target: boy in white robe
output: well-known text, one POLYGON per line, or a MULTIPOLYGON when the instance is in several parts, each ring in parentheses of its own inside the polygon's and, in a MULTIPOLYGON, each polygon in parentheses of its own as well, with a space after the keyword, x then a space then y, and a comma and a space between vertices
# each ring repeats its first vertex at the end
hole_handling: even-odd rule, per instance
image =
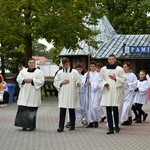
MULTIPOLYGON (((104 122, 105 118, 106 120, 106 115, 105 114, 102 106, 100 105, 99 104, 98 113, 98 119, 100 119, 100 122, 104 122)), ((97 63, 96 68, 96 70, 99 74, 100 72, 100 71, 103 66, 101 63, 97 63)), ((100 88, 99 94, 99 98, 101 103, 102 94, 102 90, 100 88)))
POLYGON ((116 62, 116 58, 113 54, 108 56, 108 64, 104 67, 101 70, 99 74, 99 85, 101 89, 103 92, 101 103, 102 106, 106 106, 107 119, 109 128, 109 132, 108 130, 107 134, 114 134, 113 119, 114 118, 115 129, 116 133, 119 133, 120 130, 119 125, 119 115, 118 106, 119 108, 122 104, 124 94, 123 91, 124 85, 126 82, 126 76, 123 69, 119 66, 117 66, 116 62), (113 115, 112 113, 113 110, 113 115))
POLYGON ((70 67, 70 60, 66 57, 65 56, 62 60, 63 68, 62 70, 58 71, 54 79, 54 85, 55 87, 58 91, 58 97, 59 101, 58 106, 60 108, 59 123, 59 127, 57 130, 57 132, 63 132, 64 130, 64 126, 66 113, 66 109, 69 109, 69 114, 71 126, 69 129, 70 130, 75 130, 75 108, 80 106, 79 103, 79 92, 81 84, 81 81, 80 76, 77 70, 70 67))
POLYGON ((135 91, 135 95, 134 99, 135 107, 138 113, 138 117, 136 121, 134 122, 137 123, 142 123, 141 117, 143 114, 143 122, 145 121, 148 116, 148 114, 143 111, 142 108, 143 104, 147 104, 148 99, 147 95, 148 97, 148 83, 146 77, 146 72, 143 70, 141 70, 139 76, 140 79, 138 81, 137 87, 135 91))
POLYGON ((131 111, 133 100, 134 90, 136 89, 137 85, 137 78, 135 74, 131 71, 130 64, 129 62, 124 62, 123 64, 123 68, 126 75, 127 81, 125 85, 124 86, 124 99, 122 111, 121 118, 121 124, 124 125, 131 125, 132 123, 132 115, 131 111))
POLYGON ((28 68, 26 68, 20 71, 19 75, 17 77, 17 81, 19 85, 20 89, 18 100, 17 102, 18 106, 18 110, 16 116, 15 122, 15 126, 23 127, 23 130, 27 130, 34 131, 32 130, 36 129, 36 118, 37 110, 41 103, 41 87, 43 86, 44 82, 44 76, 42 71, 38 69, 35 68, 36 62, 34 58, 30 58, 28 61, 28 68))
MULTIPOLYGON (((84 80, 83 76, 84 77, 81 73, 82 71, 82 66, 81 64, 77 64, 75 68, 77 68, 75 69, 79 72, 81 79, 81 88, 79 92, 80 107, 76 108, 75 109, 76 120, 76 124, 80 124, 81 122, 85 127, 86 123, 86 105, 85 92, 85 87, 83 79, 84 80), (83 120, 84 118, 85 120, 83 120)), ((65 126, 66 128, 70 128, 70 124, 69 115, 68 116, 68 121, 66 126, 65 126)))
POLYGON ((98 126, 98 118, 99 116, 98 111, 100 103, 100 99, 99 96, 100 92, 100 88, 98 82, 98 77, 99 73, 96 70, 96 64, 95 62, 91 62, 90 65, 90 71, 89 73, 85 73, 84 78, 85 78, 86 92, 86 100, 87 108, 86 112, 87 116, 87 120, 89 124, 87 127, 88 128, 93 127, 97 128, 98 126))

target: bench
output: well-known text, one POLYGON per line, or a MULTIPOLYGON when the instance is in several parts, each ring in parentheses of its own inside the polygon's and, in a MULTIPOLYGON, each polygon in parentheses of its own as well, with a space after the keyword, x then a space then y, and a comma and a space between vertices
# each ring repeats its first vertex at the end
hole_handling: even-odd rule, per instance
POLYGON ((49 96, 54 96, 56 90, 53 85, 53 82, 51 81, 45 81, 43 88, 44 88, 45 97, 48 97, 48 93, 51 95, 49 96))

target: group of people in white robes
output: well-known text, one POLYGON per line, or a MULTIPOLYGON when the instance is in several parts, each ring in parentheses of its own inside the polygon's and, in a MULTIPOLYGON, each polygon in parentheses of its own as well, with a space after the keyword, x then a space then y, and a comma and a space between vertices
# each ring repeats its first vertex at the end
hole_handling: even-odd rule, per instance
MULTIPOLYGON (((68 121, 66 127, 70 130, 75 130, 75 124, 81 123, 88 128, 97 128, 100 122, 104 122, 107 116, 108 131, 107 134, 119 133, 120 129, 119 125, 131 125, 133 120, 137 123, 143 123, 149 115, 142 110, 142 106, 147 103, 148 97, 148 90, 149 86, 148 81, 150 82, 150 78, 143 69, 139 74, 139 81, 136 76, 132 71, 130 67, 130 62, 123 62, 123 68, 117 65, 116 58, 113 54, 108 56, 108 63, 103 67, 94 62, 91 62, 89 70, 83 75, 81 74, 82 70, 82 64, 77 64, 75 69, 71 68, 70 61, 67 57, 62 58, 63 69, 59 70, 56 75, 54 79, 54 85, 58 92, 58 107, 60 108, 59 121, 59 127, 56 132, 63 132, 66 117, 66 113, 67 109, 69 110, 68 121), (132 109, 136 117, 133 119, 132 117, 132 113, 132 109), (106 108, 106 116, 104 112, 103 106, 107 107, 106 108)), ((36 129, 36 116, 38 108, 41 103, 41 91, 40 89, 44 83, 44 76, 41 70, 35 68, 35 59, 31 58, 28 61, 28 68, 21 70, 17 78, 17 83, 18 81, 20 87, 20 91, 17 103, 18 105, 18 110, 16 116, 15 122, 15 126, 22 127, 23 130, 28 130, 32 131, 36 129)))
MULTIPOLYGON (((92 127, 97 128, 98 126, 98 122, 104 122, 104 121, 106 118, 105 114, 101 105, 100 104, 101 99, 102 95, 102 92, 99 86, 98 82, 98 78, 99 72, 102 66, 100 65, 102 64, 96 64, 96 62, 91 62, 90 65, 90 71, 86 73, 83 75, 81 74, 82 70, 82 66, 81 64, 77 64, 76 67, 80 75, 81 79, 81 88, 79 92, 80 101, 80 105, 79 107, 75 109, 76 119, 76 124, 82 123, 82 124, 88 128, 92 127)), ((68 129, 70 126, 70 120, 68 115, 68 122, 66 126, 68 129)))
MULTIPOLYGON (((139 81, 136 76, 132 71, 130 67, 130 63, 126 62, 123 64, 123 68, 116 64, 116 59, 114 55, 110 55, 108 58, 108 63, 105 67, 99 66, 100 70, 98 72, 98 65, 94 62, 90 62, 90 70, 83 75, 81 75, 82 67, 79 63, 76 67, 80 76, 77 81, 74 82, 76 87, 78 82, 78 89, 72 98, 73 101, 75 101, 75 96, 77 100, 77 94, 80 105, 75 108, 75 116, 76 120, 73 125, 73 129, 71 124, 70 111, 68 117, 68 122, 66 126, 67 128, 75 130, 75 124, 81 123, 88 128, 92 127, 97 128, 100 122, 105 120, 107 115, 107 122, 109 130, 106 134, 113 134, 115 129, 118 134, 120 130, 119 125, 131 125, 133 120, 135 120, 135 123, 140 123, 146 120, 148 114, 142 110, 142 106, 147 103, 147 99, 148 83, 146 79, 146 73, 143 69, 139 74, 139 81), (132 110, 134 110, 135 115, 134 119, 132 117, 132 110), (106 108, 106 117, 103 108, 104 105, 106 108), (144 116, 142 121, 141 116, 144 116), (83 123, 86 119, 86 123, 83 123)), ((58 80, 58 76, 56 76, 54 80, 54 86, 59 88, 61 91, 61 84, 62 80, 58 80)), ((65 86, 63 93, 65 93, 63 99, 61 93, 57 98, 65 100, 67 93, 65 86)), ((64 130, 64 120, 62 128, 59 128, 58 132, 64 130)), ((61 107, 69 108, 69 106, 63 106, 61 107)), ((69 87, 68 92, 69 93, 71 89, 69 87)), ((71 97, 67 100, 70 101, 71 97)), ((61 120, 61 115, 60 118, 61 120)))
POLYGON ((146 78, 146 72, 143 70, 140 71, 139 76, 139 81, 137 78, 135 74, 131 71, 130 64, 129 62, 124 62, 123 64, 123 68, 126 74, 127 81, 124 87, 124 98, 122 111, 121 116, 121 124, 124 125, 130 125, 132 124, 132 120, 136 122, 134 123, 141 123, 145 121, 148 115, 148 114, 143 111, 142 108, 143 104, 147 104, 148 98, 148 82, 146 78), (133 110, 135 117, 136 118, 132 119, 132 114, 131 110, 133 110), (143 120, 141 117, 143 114, 143 120))

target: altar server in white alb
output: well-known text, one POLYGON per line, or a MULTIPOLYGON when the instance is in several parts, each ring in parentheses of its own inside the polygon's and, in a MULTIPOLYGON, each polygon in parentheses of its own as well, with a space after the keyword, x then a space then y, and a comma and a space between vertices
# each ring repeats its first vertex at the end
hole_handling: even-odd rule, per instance
POLYGON ((101 69, 99 76, 99 84, 103 92, 101 103, 102 106, 106 106, 107 119, 109 128, 109 132, 108 130, 107 134, 112 134, 114 133, 113 120, 113 116, 114 118, 115 130, 117 134, 120 130, 119 125, 119 116, 118 107, 122 105, 122 103, 124 96, 124 85, 126 82, 126 76, 124 71, 122 67, 118 66, 117 67, 115 55, 114 57, 113 53, 112 55, 109 55, 108 60, 108 64, 101 69))
MULTIPOLYGON (((106 116, 104 112, 103 108, 99 103, 98 113, 98 117, 100 120, 100 122, 104 122, 104 121, 106 118, 106 116)), ((100 72, 100 71, 103 66, 101 63, 97 63, 96 68, 96 70, 99 74, 100 72)), ((102 91, 99 87, 99 97, 101 103, 102 94, 102 91)))
POLYGON ((138 116, 136 121, 134 122, 137 123, 142 123, 142 121, 143 121, 144 122, 148 116, 149 115, 142 110, 142 106, 145 104, 147 104, 148 98, 148 82, 146 78, 146 72, 143 70, 141 70, 139 74, 139 78, 136 90, 135 91, 135 95, 134 99, 135 107, 138 113, 138 116), (142 119, 142 115, 143 116, 143 120, 142 119))
POLYGON ((83 123, 81 124, 86 125, 85 118, 86 120, 86 105, 85 90, 85 84, 83 83, 84 79, 84 76, 81 74, 82 70, 82 65, 81 64, 77 64, 76 67, 76 68, 80 75, 81 81, 81 87, 79 93, 80 107, 75 109, 76 119, 76 123, 83 123))
POLYGON ((98 111, 100 103, 100 99, 99 94, 101 94, 100 92, 100 88, 98 82, 98 78, 99 74, 96 70, 96 64, 95 62, 91 62, 90 65, 90 72, 85 73, 84 78, 85 78, 86 90, 86 98, 87 112, 86 110, 87 114, 87 120, 89 124, 87 127, 88 128, 93 127, 97 128, 98 126, 98 120, 99 114, 98 114, 99 112, 98 111))
MULTIPOLYGON (((86 104, 85 91, 84 76, 81 74, 82 70, 82 65, 79 63, 78 63, 75 68, 77 68, 75 69, 79 72, 81 80, 81 88, 79 92, 79 95, 80 107, 76 108, 75 109, 76 120, 76 124, 80 124, 81 122, 85 127, 87 123, 86 118, 86 104)), ((70 128, 70 124, 69 115, 68 116, 68 121, 66 126, 64 127, 69 128, 70 128)))
POLYGON ((130 64, 129 62, 124 62, 123 64, 123 68, 125 72, 127 80, 126 84, 124 86, 124 97, 123 106, 121 118, 121 124, 124 125, 131 125, 132 123, 132 114, 131 107, 132 109, 133 100, 134 90, 135 90, 137 86, 137 81, 138 83, 136 75, 131 71, 130 64))
POLYGON ((42 71, 38 69, 35 68, 36 62, 34 58, 30 58, 28 61, 28 68, 26 68, 20 71, 19 75, 17 77, 17 81, 19 85, 20 89, 18 100, 17 102, 18 106, 18 110, 16 116, 15 122, 15 126, 18 126, 23 128, 23 130, 28 130, 32 131, 32 130, 36 129, 36 118, 37 110, 41 103, 41 87, 43 86, 44 82, 44 76, 42 71))
POLYGON ((69 129, 70 130, 74 130, 75 128, 75 108, 80 106, 79 99, 79 94, 81 83, 81 79, 79 74, 77 70, 70 67, 70 60, 66 57, 65 56, 62 60, 63 68, 62 70, 58 71, 54 79, 54 85, 55 87, 58 91, 58 97, 59 101, 58 106, 60 109, 59 123, 59 127, 57 130, 57 132, 63 132, 64 130, 64 126, 66 113, 66 109, 69 109, 70 125, 71 125, 69 129))

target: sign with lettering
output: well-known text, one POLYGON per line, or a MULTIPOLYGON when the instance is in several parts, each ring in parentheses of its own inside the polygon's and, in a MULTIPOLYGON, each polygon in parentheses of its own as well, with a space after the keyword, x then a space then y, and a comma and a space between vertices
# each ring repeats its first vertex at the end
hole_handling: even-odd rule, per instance
POLYGON ((150 54, 150 46, 131 46, 127 47, 125 46, 123 51, 125 52, 123 53, 130 54, 128 53, 133 54, 150 54))

